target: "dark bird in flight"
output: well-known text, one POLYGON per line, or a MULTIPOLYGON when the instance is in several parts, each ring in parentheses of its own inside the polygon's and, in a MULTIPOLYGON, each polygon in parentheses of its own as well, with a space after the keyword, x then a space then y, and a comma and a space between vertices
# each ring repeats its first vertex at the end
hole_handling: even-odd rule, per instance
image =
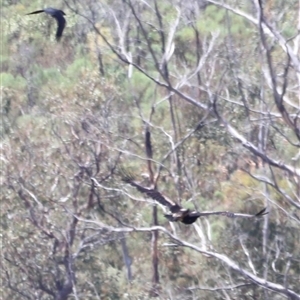
POLYGON ((62 35, 66 22, 65 18, 64 17, 65 13, 61 10, 56 9, 54 8, 50 8, 50 7, 43 10, 40 10, 32 12, 26 15, 36 14, 44 12, 47 14, 51 15, 52 17, 56 19, 58 27, 57 29, 56 36, 56 40, 59 41, 62 35))
POLYGON ((140 192, 155 200, 161 204, 169 208, 170 212, 164 215, 169 221, 174 222, 180 221, 185 224, 191 224, 195 222, 199 217, 203 216, 216 215, 220 215, 232 218, 240 217, 245 218, 253 218, 260 217, 268 213, 265 208, 253 215, 252 214, 234 213, 226 211, 199 212, 190 210, 182 207, 180 205, 164 196, 159 192, 156 189, 146 188, 135 182, 132 176, 123 172, 122 173, 122 180, 127 183, 136 188, 140 192))

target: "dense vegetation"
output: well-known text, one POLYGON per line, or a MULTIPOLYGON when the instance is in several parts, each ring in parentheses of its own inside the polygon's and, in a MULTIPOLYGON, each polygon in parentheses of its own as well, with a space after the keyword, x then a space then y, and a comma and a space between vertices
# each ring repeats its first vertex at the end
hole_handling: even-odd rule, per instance
POLYGON ((2 42, 1 53, 1 234, 2 240, 0 293, 3 299, 145 299, 152 297, 163 299, 300 299, 300 118, 299 1, 237 1, 233 0, 219 1, 201 0, 171 1, 52 1, 50 5, 66 12, 67 25, 60 43, 55 41, 56 21, 47 15, 24 16, 30 12, 44 7, 42 1, 4 0, 1 13, 2 42), (145 186, 153 186, 187 208, 209 211, 225 210, 254 214, 266 206, 269 214, 259 219, 232 219, 221 216, 200 218, 191 226, 170 222, 163 216, 164 209, 122 181, 119 170, 128 170, 145 186), (153 157, 147 155, 144 139, 146 130, 151 133, 153 157))

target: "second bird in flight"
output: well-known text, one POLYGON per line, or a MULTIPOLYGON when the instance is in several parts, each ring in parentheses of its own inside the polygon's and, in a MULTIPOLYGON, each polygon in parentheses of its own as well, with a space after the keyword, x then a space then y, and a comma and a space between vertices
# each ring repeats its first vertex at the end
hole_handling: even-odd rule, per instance
POLYGON ((47 14, 51 15, 52 17, 56 19, 58 26, 56 34, 56 40, 59 41, 62 35, 66 22, 65 18, 64 17, 65 13, 61 10, 60 10, 53 8, 45 8, 47 9, 35 11, 27 14, 27 15, 36 14, 44 12, 47 14))

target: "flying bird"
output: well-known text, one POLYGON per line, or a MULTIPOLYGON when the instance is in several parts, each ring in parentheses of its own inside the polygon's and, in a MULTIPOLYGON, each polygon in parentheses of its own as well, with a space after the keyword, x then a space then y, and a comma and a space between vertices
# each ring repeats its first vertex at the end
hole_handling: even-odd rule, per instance
POLYGON ((65 13, 61 10, 56 9, 54 8, 50 8, 50 7, 43 10, 40 10, 32 12, 27 14, 28 15, 36 14, 44 12, 47 14, 51 15, 52 17, 56 19, 58 27, 57 29, 56 36, 56 40, 59 41, 62 35, 66 22, 65 18, 64 17, 65 13))
POLYGON ((169 208, 170 212, 164 215, 168 220, 172 222, 177 222, 179 221, 185 224, 191 224, 195 222, 198 218, 202 216, 217 215, 225 216, 231 218, 241 217, 244 218, 253 218, 260 217, 268 213, 265 208, 253 215, 251 214, 235 213, 227 211, 206 211, 200 212, 196 211, 192 211, 189 209, 184 208, 175 202, 169 199, 165 196, 155 189, 143 187, 139 183, 135 182, 133 177, 129 174, 122 172, 122 180, 127 183, 136 188, 140 192, 155 200, 161 204, 169 208))

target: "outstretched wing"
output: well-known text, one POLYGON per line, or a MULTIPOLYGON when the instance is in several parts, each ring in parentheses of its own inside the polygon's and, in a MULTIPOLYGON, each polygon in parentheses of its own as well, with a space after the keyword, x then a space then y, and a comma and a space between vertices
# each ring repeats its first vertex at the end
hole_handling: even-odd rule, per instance
POLYGON ((269 213, 269 212, 266 211, 267 208, 262 209, 262 210, 255 214, 251 214, 235 213, 227 211, 206 212, 195 212, 199 217, 203 216, 214 215, 220 215, 225 216, 231 218, 241 217, 242 218, 258 218, 269 213))
POLYGON ((44 10, 39 10, 37 11, 36 11, 26 14, 27 15, 36 14, 44 12, 44 10))
POLYGON ((142 186, 134 181, 133 177, 129 174, 124 172, 124 170, 123 169, 121 176, 122 174, 122 180, 127 183, 134 187, 140 192, 157 201, 163 205, 166 206, 172 211, 176 208, 179 208, 176 210, 180 210, 181 208, 180 206, 166 197, 161 194, 160 192, 155 189, 147 188, 142 186))
POLYGON ((66 21, 62 14, 60 12, 54 15, 52 15, 54 19, 55 18, 56 19, 58 27, 57 30, 56 34, 56 38, 58 41, 61 37, 66 23, 66 21))

